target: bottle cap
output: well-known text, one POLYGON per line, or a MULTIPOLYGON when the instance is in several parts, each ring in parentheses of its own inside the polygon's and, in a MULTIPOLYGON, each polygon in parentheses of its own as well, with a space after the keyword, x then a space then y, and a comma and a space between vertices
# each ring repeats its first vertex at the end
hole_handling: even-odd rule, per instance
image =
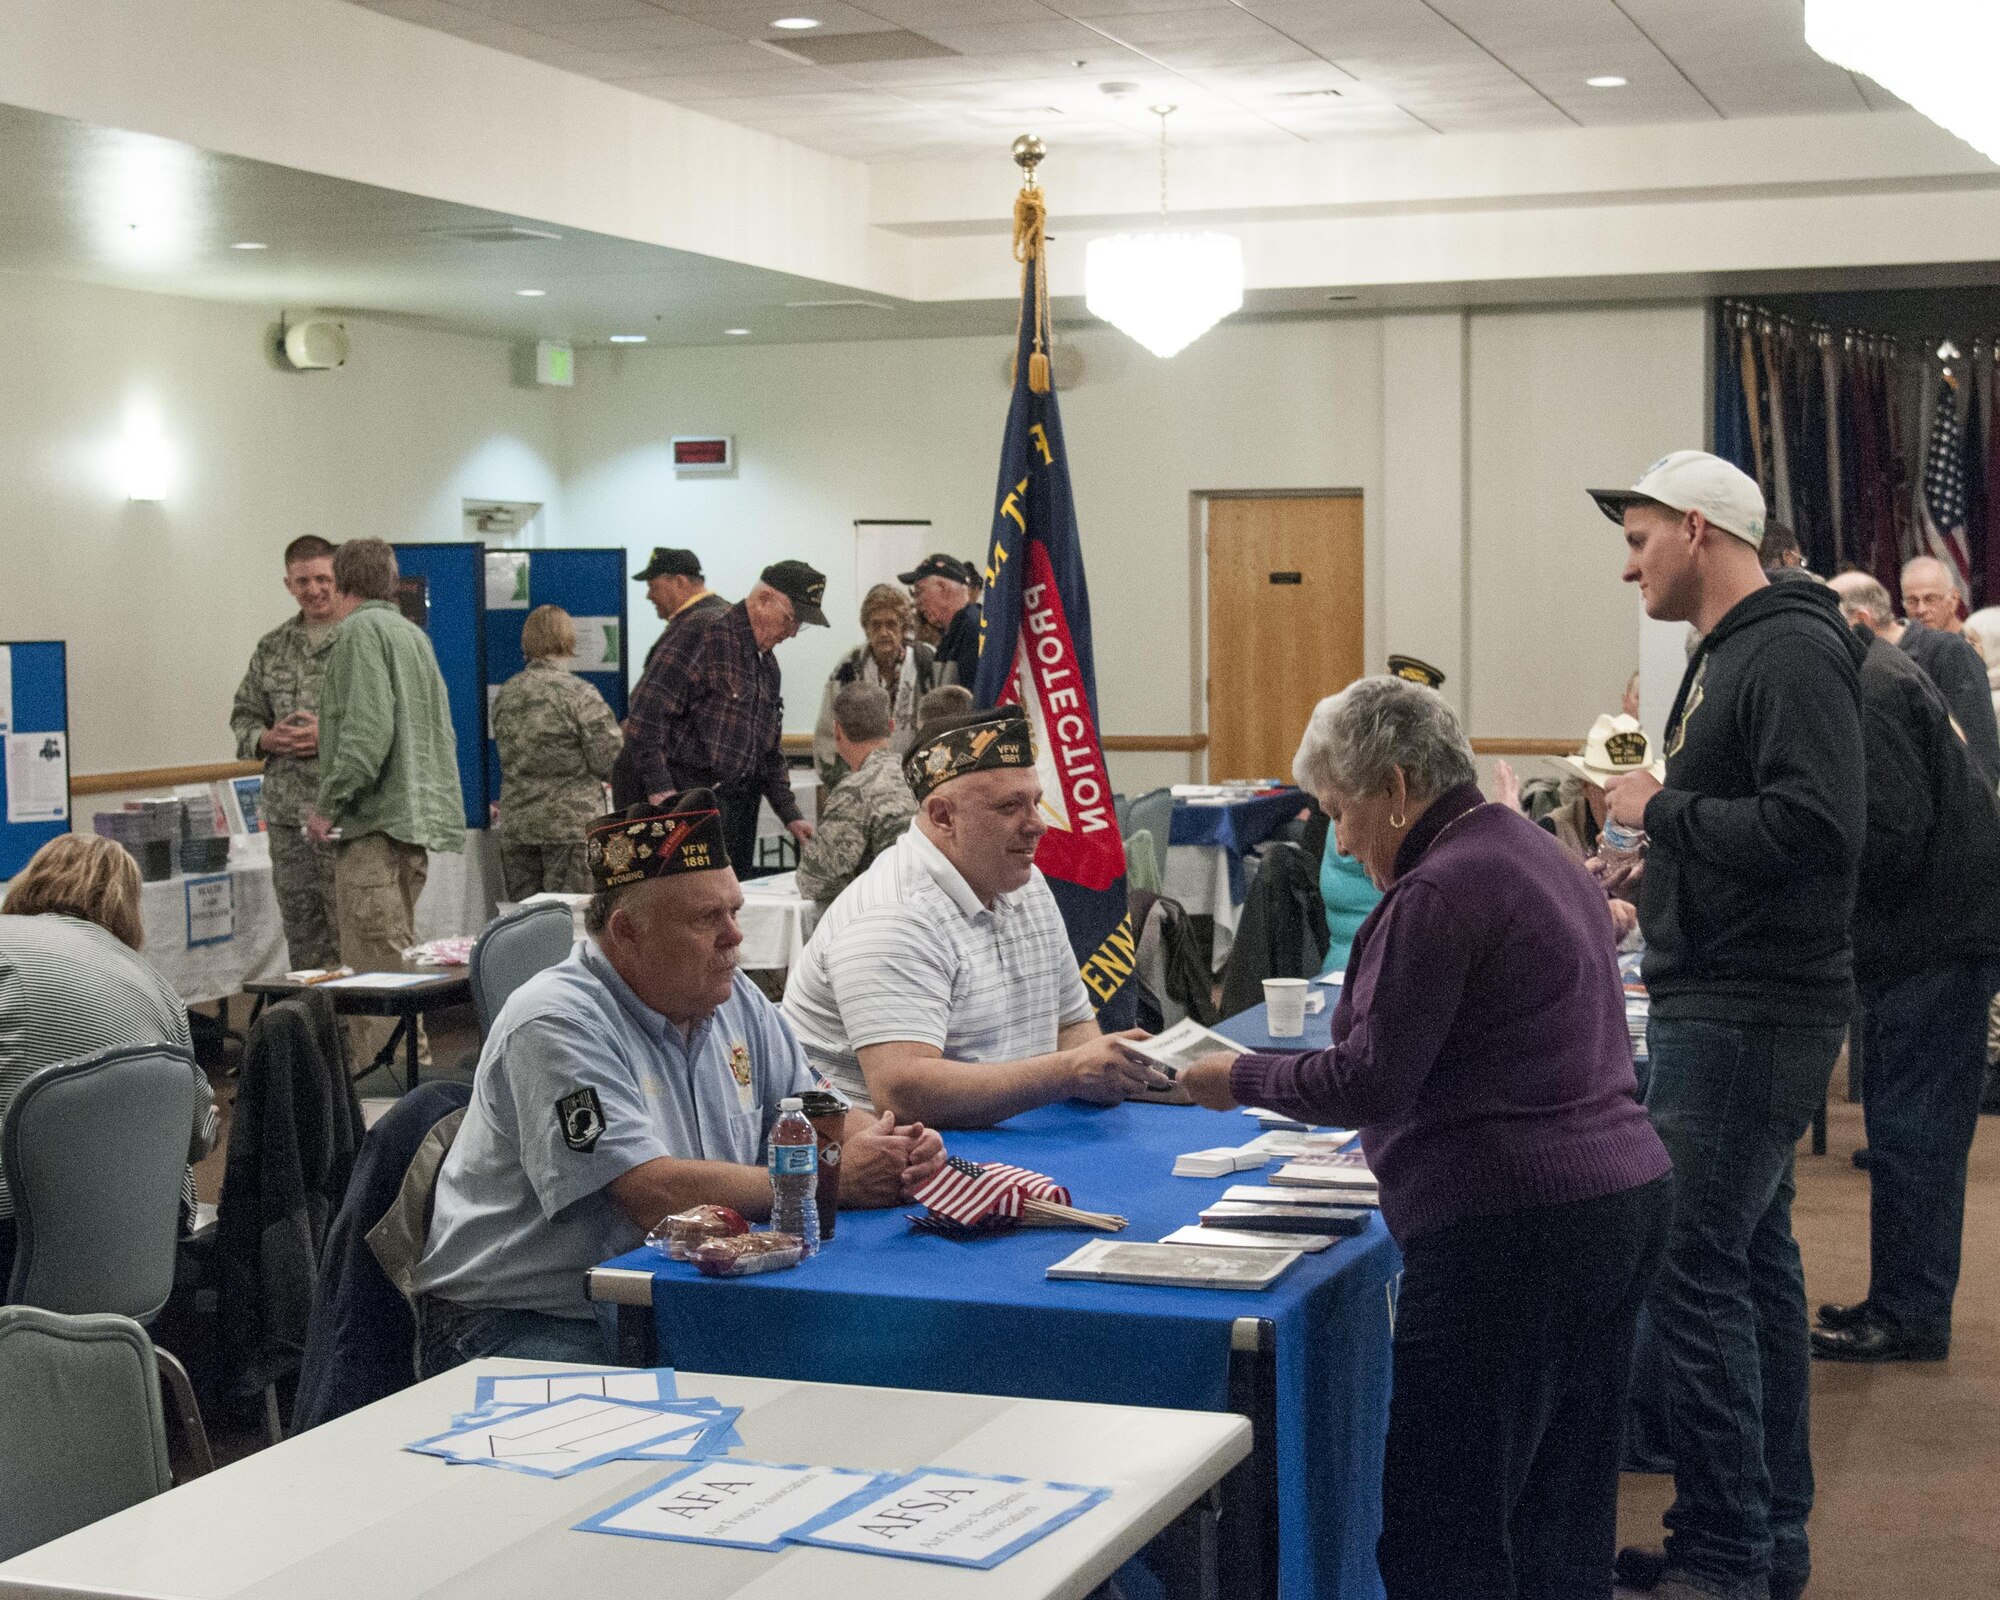
POLYGON ((801 1098, 796 1096, 782 1098, 780 1105, 781 1112, 802 1111, 803 1107, 803 1102, 801 1098))

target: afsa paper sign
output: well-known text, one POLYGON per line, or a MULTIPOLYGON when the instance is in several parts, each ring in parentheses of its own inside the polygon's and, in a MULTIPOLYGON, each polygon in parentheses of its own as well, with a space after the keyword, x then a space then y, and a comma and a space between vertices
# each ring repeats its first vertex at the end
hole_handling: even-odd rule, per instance
POLYGON ((1110 1494, 1107 1489, 968 1474, 935 1467, 907 1475, 842 1505, 790 1535, 794 1541, 872 1553, 983 1568, 993 1567, 1091 1508, 1110 1494))

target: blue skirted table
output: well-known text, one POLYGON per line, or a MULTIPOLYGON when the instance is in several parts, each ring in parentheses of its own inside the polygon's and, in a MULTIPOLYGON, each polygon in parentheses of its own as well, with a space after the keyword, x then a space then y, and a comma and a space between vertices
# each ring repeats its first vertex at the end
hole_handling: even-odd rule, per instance
POLYGON ((1208 800, 1176 799, 1172 810, 1162 867, 1162 892, 1180 902, 1190 915, 1208 915, 1213 921, 1212 965, 1220 972, 1230 950, 1251 874, 1250 853, 1298 815, 1307 802, 1301 790, 1288 787, 1236 798, 1208 800))
MULTIPOLYGON (((1382 1442, 1387 1418, 1391 1313, 1399 1256, 1377 1218, 1364 1234, 1301 1261, 1265 1293, 1249 1293, 1046 1280, 1044 1270, 1098 1234, 1034 1229, 964 1243, 910 1230, 904 1209, 840 1215, 836 1239, 798 1270, 738 1280, 712 1280, 642 1249, 611 1261, 592 1274, 593 1297, 618 1305, 624 1359, 751 1376, 1240 1412, 1256 1425, 1255 1453, 1225 1486, 1223 1571, 1237 1591, 1301 1600, 1374 1596, 1382 1442)), ((1190 1222, 1234 1180, 1172 1177, 1175 1155, 1249 1140, 1259 1125, 1241 1114, 1142 1104, 1097 1108, 1065 1103, 1016 1117, 998 1129, 949 1136, 953 1154, 1026 1166, 1067 1184, 1079 1206, 1129 1216, 1126 1240, 1152 1241, 1190 1222)), ((1263 1043, 1261 1008, 1222 1026, 1243 1042, 1263 1043)), ((1320 1013, 1297 1048, 1325 1042, 1328 1014, 1320 1013)))

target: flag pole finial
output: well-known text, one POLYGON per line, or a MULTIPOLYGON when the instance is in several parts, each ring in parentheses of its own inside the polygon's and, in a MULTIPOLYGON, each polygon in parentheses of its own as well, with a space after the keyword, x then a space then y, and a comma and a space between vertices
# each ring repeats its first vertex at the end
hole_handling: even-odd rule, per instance
POLYGON ((1012 144, 1013 159, 1023 172, 1023 184, 1015 204, 1013 244, 1015 259, 1023 264, 1024 281, 1032 271, 1033 307, 1032 351, 1028 365, 1028 382, 1031 392, 1045 394, 1053 391, 1048 350, 1050 331, 1045 244, 1046 203, 1038 184, 1037 169, 1047 152, 1043 140, 1035 134, 1022 134, 1012 144))

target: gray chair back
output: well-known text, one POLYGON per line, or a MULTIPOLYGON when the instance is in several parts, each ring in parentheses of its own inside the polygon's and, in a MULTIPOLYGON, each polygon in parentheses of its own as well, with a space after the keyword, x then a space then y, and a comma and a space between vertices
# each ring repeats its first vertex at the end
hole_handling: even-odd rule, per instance
POLYGON ((0 1123, 0 1152, 15 1209, 18 1247, 6 1299, 60 1313, 115 1313, 145 1324, 158 1314, 173 1287, 183 1181, 197 1096, 190 1055, 172 1046, 122 1047, 39 1070, 20 1087, 0 1123))
POLYGON ((1149 830, 1139 830, 1124 839, 1128 891, 1147 891, 1157 894, 1161 888, 1160 862, 1154 835, 1149 830))
POLYGON ((1158 788, 1137 797, 1131 802, 1129 820, 1125 830, 1127 837, 1142 831, 1150 834, 1154 844, 1157 861, 1163 873, 1170 841, 1171 820, 1174 802, 1170 789, 1158 788))
POLYGON ((567 958, 575 942, 574 923, 569 906, 553 901, 521 906, 489 923, 474 945, 470 960, 470 980, 482 1040, 509 996, 529 978, 567 958))
POLYGON ((0 1560, 5 1560, 158 1494, 170 1486, 169 1462, 153 1348, 144 1330, 130 1319, 111 1315, 63 1316, 27 1306, 0 1307, 0 1446, 0 1560))

